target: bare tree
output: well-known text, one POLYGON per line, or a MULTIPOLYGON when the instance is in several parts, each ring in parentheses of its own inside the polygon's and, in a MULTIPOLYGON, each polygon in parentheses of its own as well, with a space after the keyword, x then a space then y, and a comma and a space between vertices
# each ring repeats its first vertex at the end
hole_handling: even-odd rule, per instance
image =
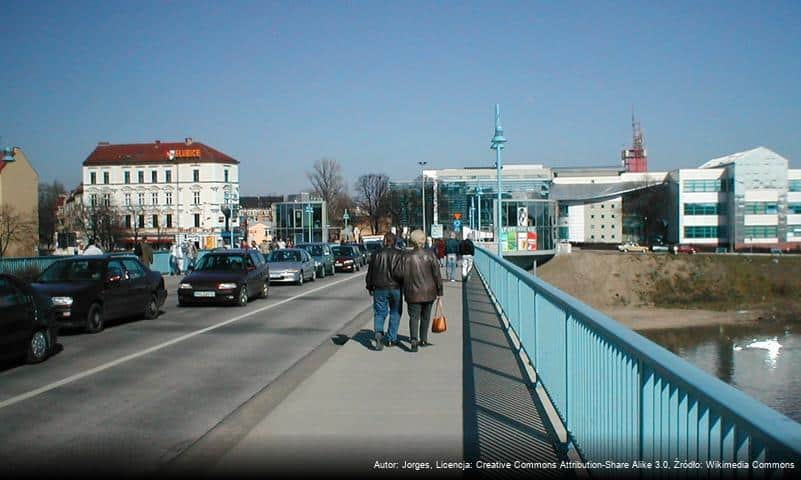
POLYGON ((41 246, 48 250, 52 250, 58 223, 56 211, 57 202, 60 196, 66 192, 64 185, 56 180, 51 184, 40 183, 39 188, 38 210, 39 230, 39 241, 41 246))
POLYGON ((389 177, 384 174, 366 174, 360 176, 357 180, 355 187, 357 194, 357 198, 356 203, 366 214, 370 221, 372 228, 374 234, 378 233, 380 220, 384 215, 387 208, 387 204, 389 189, 389 177))
POLYGON ((307 172, 307 176, 315 192, 322 200, 326 202, 328 219, 331 223, 342 215, 338 201, 343 193, 346 193, 346 188, 342 173, 341 167, 336 159, 323 158, 315 163, 312 172, 307 172))
POLYGON ((12 205, 2 205, 0 208, 0 258, 4 257, 10 245, 24 242, 35 235, 35 222, 32 221, 29 216, 17 211, 12 205))

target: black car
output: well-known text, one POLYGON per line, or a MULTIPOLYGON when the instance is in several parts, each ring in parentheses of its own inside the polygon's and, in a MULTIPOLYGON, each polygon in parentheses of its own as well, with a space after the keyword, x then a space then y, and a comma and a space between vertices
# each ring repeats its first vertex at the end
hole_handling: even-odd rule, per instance
POLYGON ((193 271, 182 279, 178 291, 178 301, 180 306, 207 303, 228 303, 245 306, 251 296, 257 295, 262 298, 267 298, 269 291, 269 268, 264 258, 258 251, 249 249, 228 249, 209 252, 199 259, 193 271))
POLYGON ((383 241, 370 241, 364 243, 364 247, 366 248, 369 253, 369 258, 371 259, 373 255, 379 252, 383 247, 383 241))
POLYGON ((0 274, 0 358, 7 359, 24 357, 27 363, 38 363, 49 357, 55 349, 58 329, 53 320, 53 314, 50 304, 49 299, 39 294, 28 284, 12 275, 0 274))
POLYGON ((353 243, 348 245, 356 248, 362 256, 362 265, 365 266, 369 264, 371 257, 371 253, 364 244, 360 243, 353 243))
POLYGON ((135 256, 98 255, 96 256, 79 256, 55 262, 43 272, 32 285, 38 292, 50 298, 53 306, 54 317, 59 326, 84 328, 86 332, 95 333, 101 331, 107 320, 129 317, 141 317, 152 319, 157 317, 167 295, 162 274, 145 267, 135 256))
POLYGON ((330 248, 335 260, 334 266, 337 271, 348 271, 352 272, 360 270, 363 263, 363 257, 361 252, 353 245, 334 245, 330 248))

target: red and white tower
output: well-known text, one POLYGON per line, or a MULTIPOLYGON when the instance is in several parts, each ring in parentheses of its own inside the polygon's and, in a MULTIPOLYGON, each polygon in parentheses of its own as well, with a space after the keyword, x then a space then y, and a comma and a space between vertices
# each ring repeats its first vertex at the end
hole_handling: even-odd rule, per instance
POLYGON ((632 111, 632 121, 633 143, 632 148, 622 150, 622 161, 626 172, 647 172, 647 152, 644 146, 644 142, 642 130, 639 122, 635 121, 634 113, 632 111))

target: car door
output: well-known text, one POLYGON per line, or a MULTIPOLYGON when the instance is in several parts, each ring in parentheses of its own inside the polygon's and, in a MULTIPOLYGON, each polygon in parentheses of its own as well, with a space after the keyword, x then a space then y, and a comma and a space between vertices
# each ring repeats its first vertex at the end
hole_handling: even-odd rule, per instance
POLYGON ((252 252, 245 255, 246 275, 246 282, 249 296, 254 294, 261 288, 258 284, 259 276, 257 262, 252 252))
POLYGON ((105 276, 103 280, 104 314, 107 319, 116 318, 123 316, 130 309, 132 304, 129 291, 130 287, 130 282, 128 278, 128 274, 120 260, 113 259, 108 262, 105 276))
POLYGON ((316 269, 313 258, 309 252, 303 251, 305 265, 304 270, 311 272, 310 279, 316 275, 316 269))
POLYGON ((266 262, 263 256, 260 252, 253 251, 251 254, 256 265, 256 287, 259 292, 264 282, 269 280, 269 276, 268 269, 266 262))
POLYGON ((14 356, 24 351, 30 328, 28 307, 31 300, 8 279, 0 277, 0 356, 14 356))
POLYGON ((131 313, 137 314, 145 311, 145 308, 150 298, 150 287, 148 281, 146 272, 143 265, 136 258, 125 258, 121 260, 128 274, 129 282, 129 289, 131 304, 131 313))

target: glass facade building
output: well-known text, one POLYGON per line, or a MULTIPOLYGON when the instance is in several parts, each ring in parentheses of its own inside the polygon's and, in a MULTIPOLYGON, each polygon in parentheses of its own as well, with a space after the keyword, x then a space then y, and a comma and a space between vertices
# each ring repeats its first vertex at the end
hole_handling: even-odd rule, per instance
POLYGON ((275 224, 275 239, 291 240, 295 243, 328 241, 329 235, 329 228, 326 210, 326 202, 318 200, 312 200, 303 202, 278 202, 273 204, 273 217, 275 224))

